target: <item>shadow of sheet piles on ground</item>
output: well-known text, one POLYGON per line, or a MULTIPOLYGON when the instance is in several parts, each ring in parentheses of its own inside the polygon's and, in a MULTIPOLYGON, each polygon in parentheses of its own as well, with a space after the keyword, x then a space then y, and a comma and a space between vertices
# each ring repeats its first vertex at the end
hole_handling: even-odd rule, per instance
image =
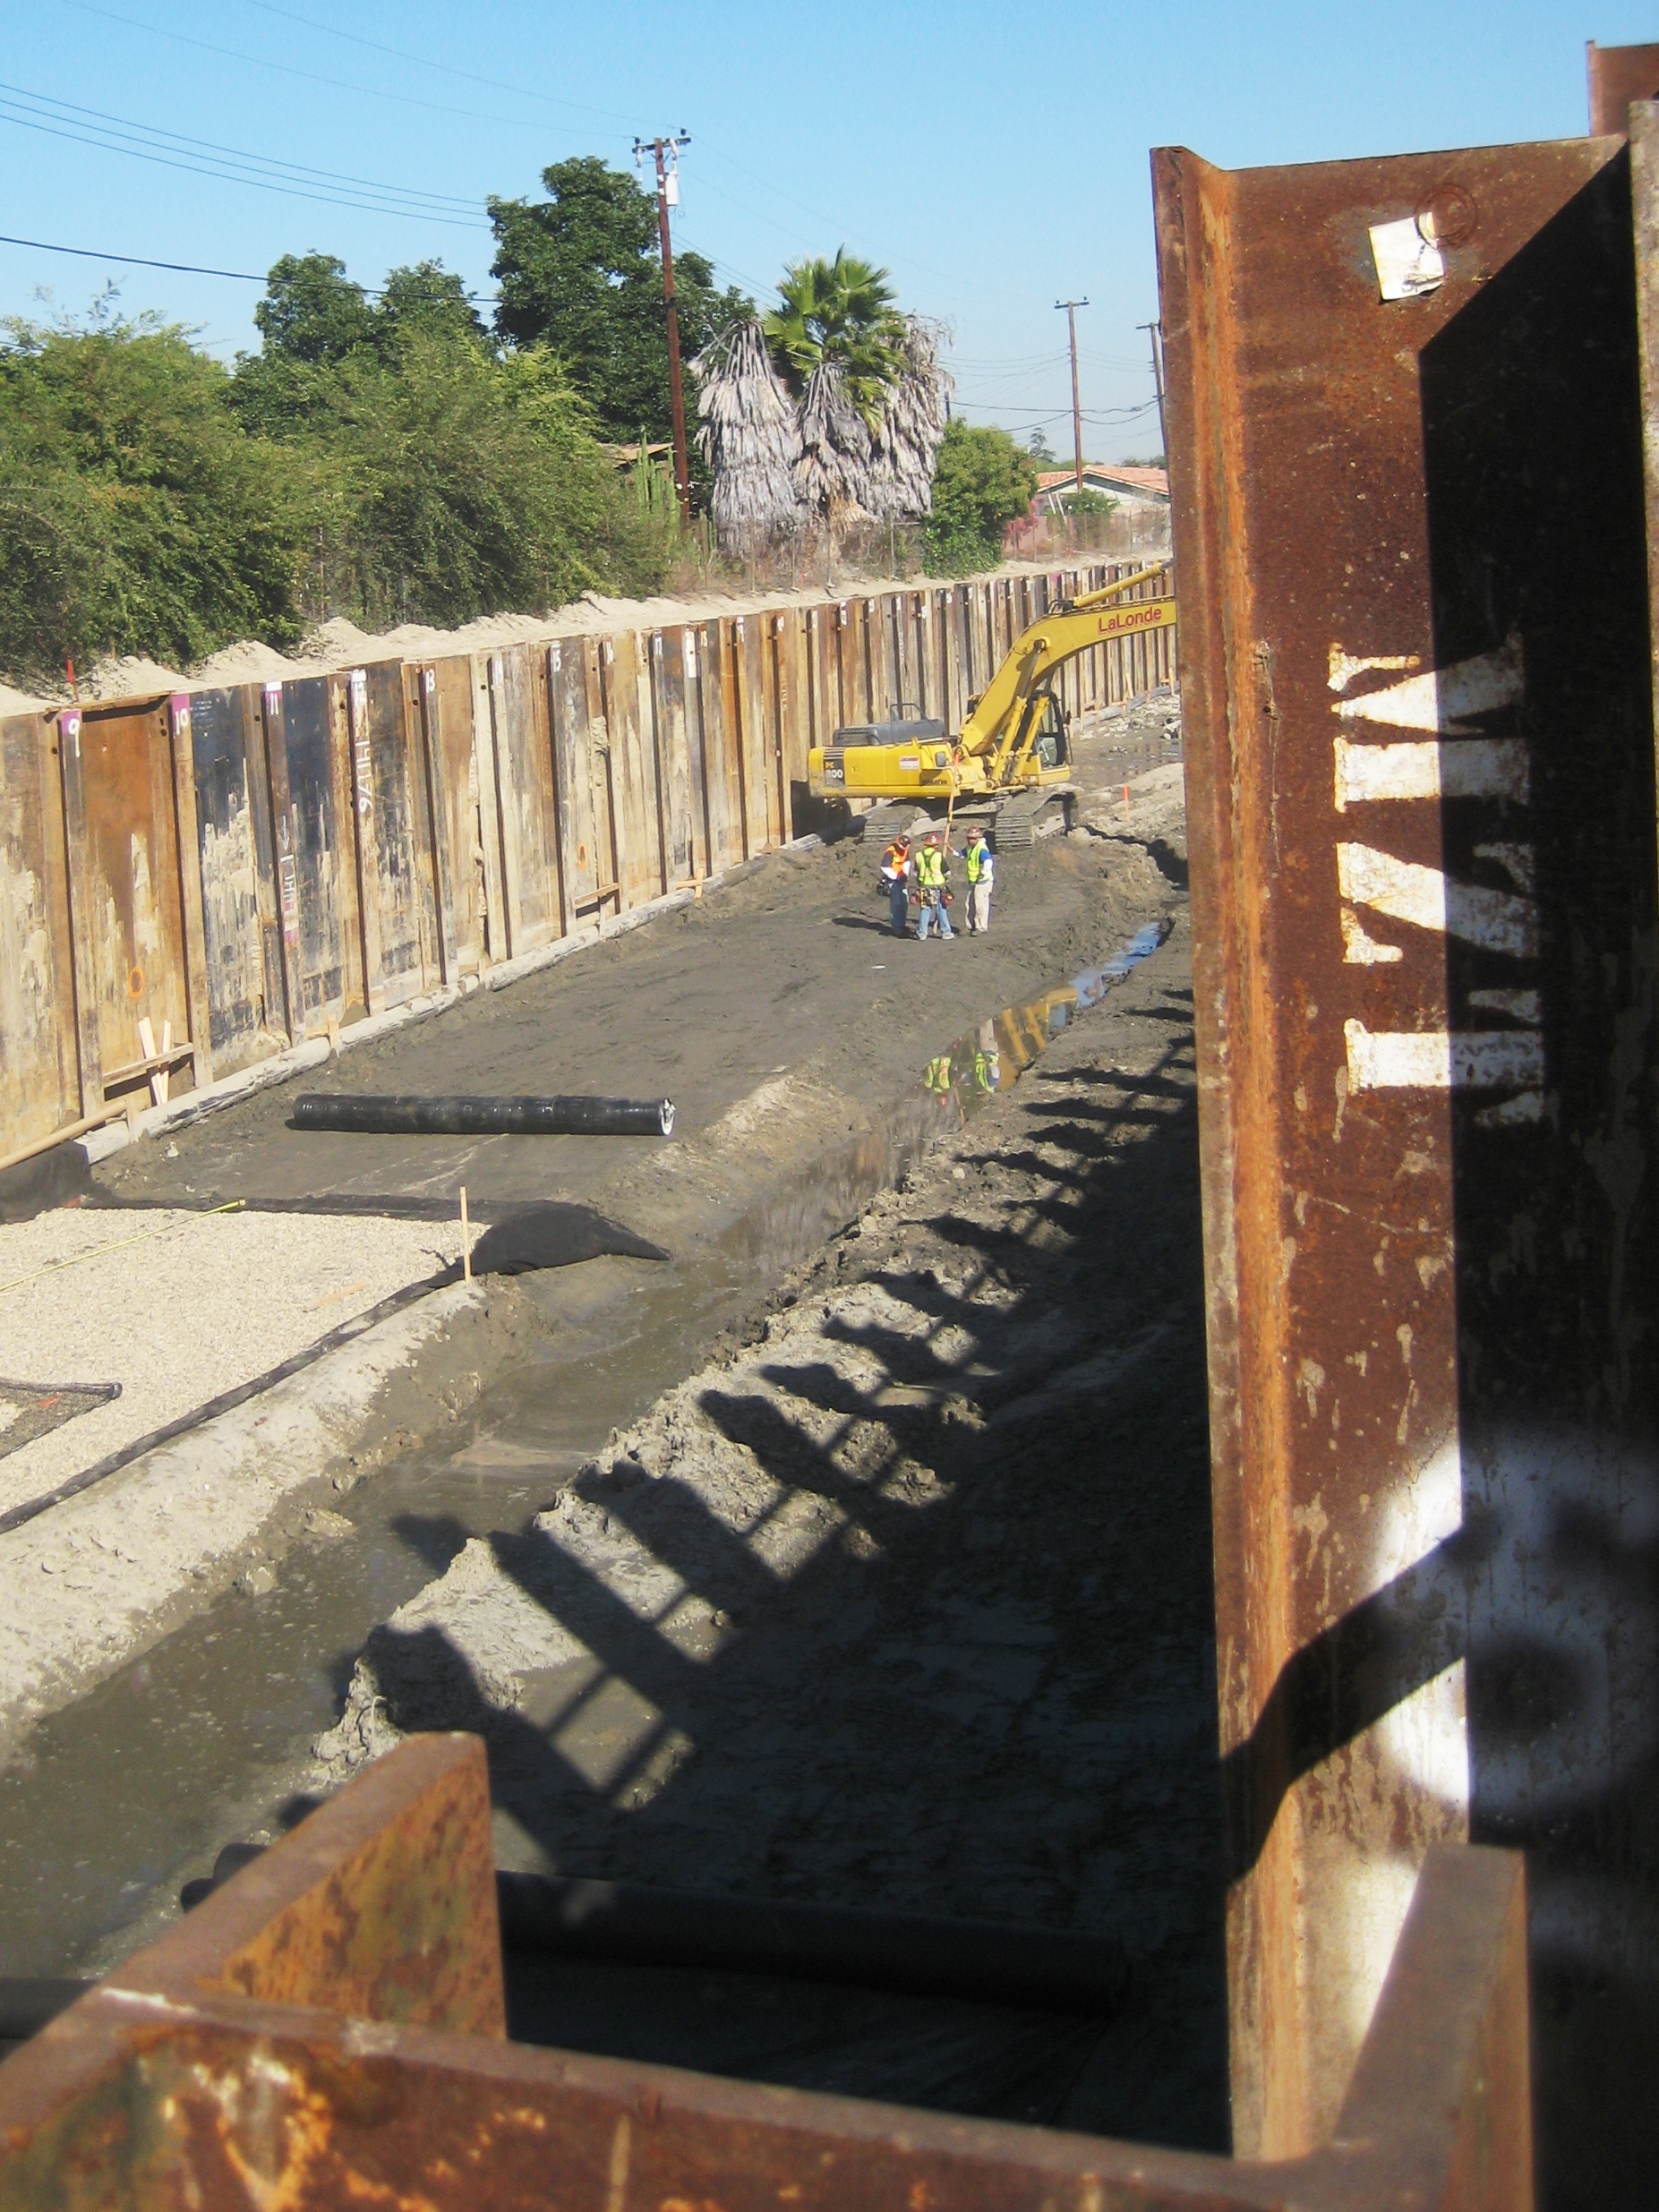
MULTIPOLYGON (((542 2022, 551 2038, 731 2071, 1207 2148, 1227 2147, 1225 2008, 1201 1289, 1192 1061, 1185 995, 1165 992, 1138 1075, 1044 1064, 1020 1089, 1010 1150, 963 1140, 948 1206, 911 1200, 883 1218, 870 1264, 856 1229, 835 1243, 757 1342, 695 1395, 696 1450, 652 1472, 622 1451, 590 1465, 528 1534, 494 1537, 482 1564, 523 1615, 486 1664, 440 1624, 377 1630, 363 1655, 394 1726, 475 1728, 489 1741, 495 1799, 526 1854, 565 1874, 1121 1933, 1136 1963, 1132 1996, 1112 2023, 854 1992, 740 1989, 740 1977, 695 1977, 700 1998, 652 1969, 572 1968, 542 2022), (526 1639, 553 1664, 523 1666, 526 1639)), ((466 1533, 440 1516, 409 1516, 400 1533, 438 1570, 458 1559, 466 1533)))

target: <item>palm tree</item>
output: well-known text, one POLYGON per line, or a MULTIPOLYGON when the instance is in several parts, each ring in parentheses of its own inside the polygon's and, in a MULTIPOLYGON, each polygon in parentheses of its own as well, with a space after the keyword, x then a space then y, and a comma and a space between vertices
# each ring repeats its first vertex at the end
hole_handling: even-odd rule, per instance
POLYGON ((779 287, 780 305, 764 317, 763 326, 776 369, 797 400, 804 397, 808 381, 818 369, 833 366, 840 372, 840 386, 874 431, 885 408, 888 391, 903 370, 904 322, 894 304, 886 272, 842 248, 831 262, 819 257, 789 265, 779 287))
POLYGON ((802 261, 786 269, 777 308, 763 319, 732 324, 691 365, 699 387, 699 445, 714 474, 714 514, 723 545, 748 555, 808 526, 826 525, 833 540, 860 523, 914 521, 929 512, 934 465, 946 420, 952 380, 938 358, 944 327, 895 310, 885 272, 842 250, 834 259, 802 261))

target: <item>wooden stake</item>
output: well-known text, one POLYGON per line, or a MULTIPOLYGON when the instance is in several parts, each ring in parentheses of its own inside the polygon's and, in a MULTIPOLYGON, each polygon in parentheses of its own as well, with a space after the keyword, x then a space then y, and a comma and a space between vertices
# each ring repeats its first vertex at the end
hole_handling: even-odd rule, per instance
POLYGON ((466 1186, 461 1186, 459 1195, 463 1244, 463 1260, 464 1280, 469 1283, 473 1280, 473 1276, 470 1251, 470 1230, 468 1215, 467 1194, 466 1186))

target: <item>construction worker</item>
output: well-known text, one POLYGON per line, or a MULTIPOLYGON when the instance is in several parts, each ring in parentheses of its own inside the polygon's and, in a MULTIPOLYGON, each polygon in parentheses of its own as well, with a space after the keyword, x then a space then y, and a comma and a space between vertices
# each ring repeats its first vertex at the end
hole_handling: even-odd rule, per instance
POLYGON ((968 887, 968 927, 970 934, 980 935, 988 933, 995 863, 983 827, 975 826, 970 838, 965 857, 968 887))
POLYGON ((904 937, 908 932, 911 850, 909 835, 901 832, 894 839, 884 854, 880 875, 888 890, 891 928, 894 935, 904 937))
POLYGON ((947 869, 938 832, 932 832, 925 838, 915 860, 919 901, 917 924, 917 941, 926 941, 932 925, 936 923, 940 939, 949 942, 953 936, 947 909, 947 869))

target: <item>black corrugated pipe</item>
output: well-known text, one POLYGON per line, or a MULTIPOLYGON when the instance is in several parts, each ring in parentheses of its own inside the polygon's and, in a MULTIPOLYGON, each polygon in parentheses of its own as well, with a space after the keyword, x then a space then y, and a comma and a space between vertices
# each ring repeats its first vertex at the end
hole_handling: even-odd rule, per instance
POLYGON ((594 1135, 671 1135, 676 1114, 672 1099, 644 1101, 576 1097, 493 1097, 334 1094, 304 1094, 295 1101, 290 1125, 304 1130, 367 1133, 488 1136, 501 1134, 594 1135))
POLYGON ((503 1948, 507 1950, 654 1966, 769 1975, 1092 2015, 1110 2012, 1126 1986, 1129 1969, 1123 1946, 1113 1938, 1025 1925, 884 1913, 581 1879, 497 1872, 503 1948))

